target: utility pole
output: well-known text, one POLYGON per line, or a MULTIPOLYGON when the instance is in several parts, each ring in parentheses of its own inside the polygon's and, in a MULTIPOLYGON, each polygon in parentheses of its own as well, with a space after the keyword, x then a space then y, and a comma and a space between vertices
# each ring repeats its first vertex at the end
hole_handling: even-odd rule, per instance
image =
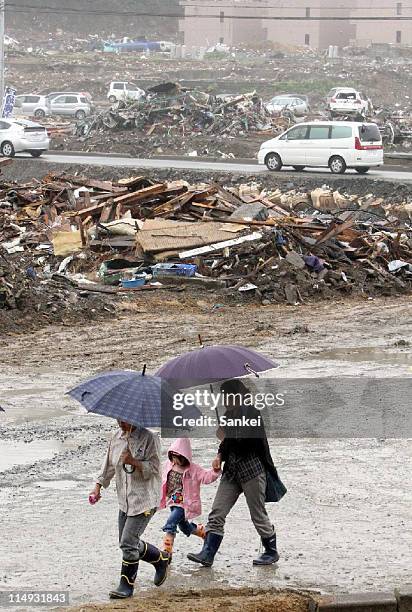
POLYGON ((2 109, 3 105, 5 85, 4 72, 5 74, 4 49, 5 22, 5 0, 0 0, 0 108, 2 109))

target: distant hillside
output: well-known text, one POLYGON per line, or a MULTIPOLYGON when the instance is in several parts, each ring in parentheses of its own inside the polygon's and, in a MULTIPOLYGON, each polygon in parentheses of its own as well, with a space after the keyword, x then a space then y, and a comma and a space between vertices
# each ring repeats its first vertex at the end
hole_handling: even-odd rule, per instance
POLYGON ((44 34, 54 33, 59 27, 68 33, 80 37, 89 34, 99 34, 105 38, 113 33, 117 36, 123 35, 142 36, 158 36, 162 38, 173 38, 177 35, 178 27, 178 19, 174 17, 155 17, 156 13, 175 15, 181 11, 178 0, 118 0, 114 2, 110 0, 9 0, 8 4, 14 6, 7 9, 6 26, 6 31, 26 31, 28 40, 32 34, 34 40, 44 38, 44 34), (131 15, 99 15, 100 11, 125 12, 146 12, 153 16, 138 17, 131 15), (73 15, 62 12, 62 9, 80 11, 73 15), (34 10, 28 10, 28 5, 34 10))

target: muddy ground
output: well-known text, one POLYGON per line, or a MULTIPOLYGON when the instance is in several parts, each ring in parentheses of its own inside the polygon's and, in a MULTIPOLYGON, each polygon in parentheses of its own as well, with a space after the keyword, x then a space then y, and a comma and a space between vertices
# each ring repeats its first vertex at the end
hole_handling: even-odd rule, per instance
POLYGON ((143 596, 128 602, 92 605, 84 605, 74 608, 72 612, 92 612, 96 610, 112 611, 122 609, 137 612, 157 611, 168 612, 173 612, 177 609, 182 612, 219 612, 224 609, 230 612, 237 612, 240 608, 245 612, 305 612, 308 608, 308 604, 314 597, 291 591, 278 592, 274 590, 264 591, 257 589, 239 589, 210 589, 166 592, 143 596))
MULTIPOLYGON (((0 413, 0 506, 3 512, 0 527, 0 589, 28 588, 69 590, 72 604, 107 602, 107 592, 117 581, 120 557, 116 541, 117 502, 111 487, 97 506, 89 506, 87 498, 114 426, 110 420, 88 415, 64 393, 81 379, 101 370, 116 368, 140 368, 145 361, 152 370, 172 356, 196 346, 198 332, 206 343, 240 343, 259 349, 280 362, 282 376, 311 376, 341 374, 380 376, 410 376, 412 361, 408 346, 412 339, 410 298, 341 301, 297 307, 216 306, 214 294, 190 301, 153 294, 138 297, 111 320, 74 327, 50 326, 35 333, 2 337, 0 344, 0 398, 6 413, 0 413)), ((190 592, 199 589, 227 589, 240 587, 309 589, 331 592, 387 590, 410 581, 412 551, 410 474, 412 443, 409 439, 272 439, 270 443, 275 462, 289 490, 282 503, 269 505, 269 512, 277 529, 281 559, 275 568, 252 568, 251 561, 259 549, 259 540, 249 520, 243 499, 231 512, 224 541, 212 570, 199 567, 186 560, 186 552, 199 549, 200 541, 178 537, 169 582, 159 590, 165 611, 171 609, 166 589, 185 589, 186 610, 213 610, 229 604, 224 594, 211 604, 190 592)), ((217 443, 210 439, 194 441, 194 457, 207 467, 216 451, 217 443)), ((151 567, 141 567, 139 589, 155 599, 143 609, 157 609, 151 567)), ((146 531, 147 540, 160 543, 165 512, 157 513, 146 531)), ((203 522, 211 504, 217 485, 203 488, 203 522)), ((246 599, 238 602, 245 610, 266 610, 261 600, 246 599)))

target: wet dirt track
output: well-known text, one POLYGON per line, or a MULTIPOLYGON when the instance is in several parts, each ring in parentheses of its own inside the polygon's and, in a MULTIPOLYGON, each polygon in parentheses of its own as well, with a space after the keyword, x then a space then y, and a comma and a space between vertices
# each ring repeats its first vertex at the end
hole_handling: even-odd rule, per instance
MULTIPOLYGON (((280 362, 285 376, 356 374, 380 376, 411 375, 407 343, 412 341, 411 309, 408 297, 287 307, 218 306, 212 296, 166 302, 154 295, 136 299, 124 317, 80 328, 50 327, 29 335, 3 337, 0 341, 0 404, 8 412, 0 414, 1 463, 0 468, 0 506, 3 512, 0 527, 0 589, 31 588, 70 590, 72 604, 106 601, 107 592, 117 581, 120 557, 116 542, 116 502, 114 489, 108 489, 98 507, 89 506, 86 499, 112 429, 111 421, 87 415, 63 393, 83 377, 108 368, 140 368, 144 362, 153 369, 166 359, 196 345, 198 332, 207 343, 239 342, 260 349, 280 362)), ((411 440, 271 440, 272 455, 290 491, 281 503, 268 506, 277 529, 281 560, 276 568, 252 568, 251 561, 259 547, 258 538, 247 516, 247 508, 242 499, 230 515, 225 539, 212 570, 196 567, 185 558, 188 551, 199 549, 199 540, 178 537, 169 585, 175 588, 279 587, 310 588, 332 591, 386 590, 410 581, 412 561, 412 496, 410 486, 412 447, 411 440)), ((207 466, 217 449, 215 440, 199 440, 194 442, 194 457, 207 466)), ((165 513, 156 514, 146 533, 147 540, 160 543, 165 513)), ((139 584, 151 593, 152 570, 142 564, 139 584)), ((215 485, 203 488, 204 520, 215 491, 215 485)))

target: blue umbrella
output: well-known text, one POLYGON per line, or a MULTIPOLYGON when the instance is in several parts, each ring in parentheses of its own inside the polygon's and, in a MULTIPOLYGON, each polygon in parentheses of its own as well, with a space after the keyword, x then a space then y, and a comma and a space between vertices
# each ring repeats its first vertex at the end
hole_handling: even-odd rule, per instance
MULTIPOLYGON (((69 391, 69 395, 81 403, 87 411, 120 420, 139 427, 156 427, 169 424, 173 414, 174 389, 159 377, 147 375, 145 366, 142 373, 130 370, 122 370, 103 373, 89 379, 69 391)), ((202 413, 195 406, 186 406, 183 413, 186 418, 195 418, 202 413)))

